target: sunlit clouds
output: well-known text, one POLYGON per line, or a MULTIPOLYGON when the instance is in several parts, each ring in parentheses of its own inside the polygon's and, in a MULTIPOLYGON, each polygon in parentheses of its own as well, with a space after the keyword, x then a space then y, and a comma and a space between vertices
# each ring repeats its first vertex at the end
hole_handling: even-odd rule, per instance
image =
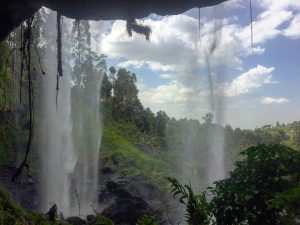
MULTIPOLYGON (((158 74, 156 79, 160 79, 156 87, 148 87, 146 82, 141 86, 139 95, 144 106, 157 109, 162 108, 171 114, 180 117, 185 117, 178 112, 186 112, 185 108, 190 108, 188 117, 199 118, 203 115, 198 115, 199 111, 210 111, 208 104, 204 103, 210 95, 207 76, 208 62, 214 84, 213 88, 215 94, 223 94, 232 105, 228 107, 235 108, 233 99, 240 102, 246 97, 258 106, 264 104, 287 103, 286 99, 281 97, 273 98, 271 93, 264 94, 265 90, 276 89, 280 84, 280 79, 277 79, 277 65, 263 62, 248 64, 248 60, 255 56, 263 58, 267 50, 268 43, 280 37, 292 40, 300 38, 300 2, 292 0, 283 1, 263 0, 253 0, 254 13, 253 21, 253 49, 251 43, 250 20, 246 22, 234 15, 221 18, 217 17, 213 18, 201 17, 200 32, 198 19, 187 14, 161 17, 152 15, 138 22, 150 26, 152 30, 150 41, 146 41, 144 36, 133 33, 132 38, 127 34, 125 21, 120 20, 109 22, 102 26, 101 35, 94 36, 94 42, 99 52, 107 55, 109 59, 117 59, 118 63, 114 66, 141 70, 146 69, 158 74), (264 100, 257 101, 258 96, 264 100), (265 100, 263 96, 270 96, 265 100), (211 51, 213 45, 215 51, 211 51), (175 110, 175 104, 179 107, 175 110)), ((247 1, 240 0, 229 1, 224 5, 223 10, 245 10, 249 5, 247 1)))
POLYGON ((251 93, 256 90, 260 88, 265 84, 274 84, 278 82, 273 79, 272 71, 273 72, 275 67, 271 67, 269 68, 259 65, 257 67, 253 68, 234 79, 230 84, 226 85, 225 86, 225 92, 227 96, 231 97, 249 93, 251 93))

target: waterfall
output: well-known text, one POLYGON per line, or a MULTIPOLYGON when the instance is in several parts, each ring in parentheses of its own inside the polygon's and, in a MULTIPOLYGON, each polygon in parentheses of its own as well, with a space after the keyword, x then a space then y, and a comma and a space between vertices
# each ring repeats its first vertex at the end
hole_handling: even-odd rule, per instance
POLYGON ((211 135, 208 136, 209 150, 208 162, 207 175, 208 184, 212 185, 214 181, 222 180, 225 176, 224 155, 224 130, 222 126, 224 113, 224 94, 222 90, 216 91, 216 88, 222 83, 220 74, 222 73, 224 74, 225 69, 219 70, 215 69, 216 76, 213 76, 211 68, 211 60, 213 60, 213 52, 211 52, 209 56, 207 54, 206 57, 207 71, 207 75, 209 82, 210 95, 209 100, 210 109, 215 118, 215 124, 211 128, 212 130, 211 135))
POLYGON ((49 207, 49 203, 56 203, 59 209, 66 214, 72 213, 70 209, 71 200, 70 190, 71 182, 71 176, 74 170, 78 158, 73 146, 72 135, 72 129, 70 97, 71 84, 70 79, 70 74, 65 73, 63 77, 60 78, 60 88, 56 105, 56 66, 55 56, 50 54, 51 52, 46 51, 44 58, 48 66, 46 69, 47 73, 43 78, 42 115, 42 123, 43 131, 39 147, 41 155, 41 162, 42 172, 41 177, 42 195, 42 210, 47 210, 49 207))
POLYGON ((200 125, 200 122, 195 120, 183 121, 186 125, 178 129, 181 137, 181 151, 178 158, 181 166, 180 176, 182 177, 183 183, 191 182, 193 189, 200 192, 213 184, 213 182, 224 178, 226 173, 224 163, 224 131, 223 124, 225 107, 224 100, 224 92, 221 87, 224 82, 224 78, 226 73, 225 66, 221 66, 220 58, 218 56, 218 48, 221 43, 222 31, 222 6, 213 7, 214 14, 210 21, 214 21, 210 39, 205 39, 204 31, 201 37, 201 21, 198 21, 199 27, 199 32, 193 33, 199 35, 194 44, 198 55, 188 58, 182 59, 186 65, 190 65, 195 59, 192 57, 197 57, 198 71, 197 71, 199 78, 194 80, 199 82, 196 86, 194 81, 192 85, 196 93, 200 92, 205 89, 205 102, 202 97, 198 97, 198 102, 194 101, 196 105, 188 106, 190 111, 194 110, 201 107, 206 108, 202 115, 199 115, 198 119, 206 113, 208 113, 213 116, 209 122, 205 121, 200 125), (191 60, 191 63, 184 61, 191 60))
POLYGON ((46 74, 42 80, 42 87, 40 99, 40 120, 38 148, 40 153, 41 163, 41 176, 40 180, 41 184, 41 211, 47 211, 51 205, 55 203, 64 216, 77 215, 83 216, 93 212, 93 207, 97 208, 98 160, 102 127, 99 107, 101 76, 98 80, 98 84, 88 88, 88 93, 94 93, 91 101, 87 101, 83 98, 75 96, 72 91, 74 85, 72 79, 72 61, 70 55, 71 48, 70 41, 70 32, 69 28, 72 21, 64 18, 62 28, 63 62, 64 68, 63 77, 59 77, 59 89, 56 103, 57 62, 56 53, 56 33, 53 29, 56 25, 56 13, 46 9, 44 21, 44 37, 45 41, 44 46, 46 50, 42 58, 45 65, 46 74))
MULTIPOLYGON (((224 179, 225 175, 224 156, 224 130, 222 126, 225 108, 224 99, 225 94, 223 89, 219 88, 224 81, 223 79, 225 75, 225 67, 220 66, 218 67, 214 67, 214 62, 218 61, 216 50, 221 43, 223 20, 222 14, 223 10, 222 6, 213 6, 214 24, 213 37, 205 52, 205 62, 207 70, 207 77, 209 89, 210 96, 209 97, 209 103, 210 109, 215 119, 215 123, 212 128, 212 132, 210 136, 208 136, 208 143, 210 143, 209 150, 208 162, 207 175, 208 182, 211 186, 214 181, 224 179)), ((216 63, 217 65, 221 63, 216 63)))

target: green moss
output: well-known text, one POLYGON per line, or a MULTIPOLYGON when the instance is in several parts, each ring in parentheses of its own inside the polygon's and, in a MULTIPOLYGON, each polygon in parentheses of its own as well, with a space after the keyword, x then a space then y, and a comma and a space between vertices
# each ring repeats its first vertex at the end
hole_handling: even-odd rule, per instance
POLYGON ((5 190, 0 189, 0 225, 13 225, 24 224, 23 221, 25 221, 25 214, 23 210, 17 205, 16 205, 12 199, 11 195, 4 191, 5 190))
MULTIPOLYGON (((16 204, 9 193, 5 191, 0 187, 0 225, 71 225, 66 222, 62 220, 57 219, 57 221, 47 221, 42 213, 29 213, 24 210, 18 205, 16 204)), ((94 220, 87 223, 87 225, 114 225, 114 223, 109 219, 101 215, 97 215, 95 219, 94 220)))
POLYGON ((63 221, 59 221, 51 222, 46 220, 42 214, 38 213, 29 213, 25 211, 18 205, 14 202, 11 195, 2 189, 0 187, 0 225, 68 225, 67 223, 63 221))
POLYGON ((0 108, 3 109, 7 109, 12 107, 13 99, 13 77, 10 69, 6 68, 7 60, 8 57, 10 52, 10 48, 7 42, 6 43, 5 41, 0 43, 0 108))
POLYGON ((16 138, 16 133, 14 124, 12 118, 11 119, 12 116, 8 117, 10 118, 3 118, 3 119, 0 123, 0 134, 1 138, 0 145, 0 165, 1 165, 8 162, 13 159, 14 155, 14 145, 16 138))

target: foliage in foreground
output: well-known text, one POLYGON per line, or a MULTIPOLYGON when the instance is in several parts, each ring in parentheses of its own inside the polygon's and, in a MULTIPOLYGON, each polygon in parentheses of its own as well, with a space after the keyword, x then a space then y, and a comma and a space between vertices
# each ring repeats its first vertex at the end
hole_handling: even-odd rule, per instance
MULTIPOLYGON (((47 220, 45 215, 38 213, 29 213, 25 211, 14 202, 10 194, 0 188, 0 225, 71 225, 64 220, 60 218, 56 213, 54 221, 47 220)), ((88 222, 87 225, 114 225, 114 223, 109 219, 101 215, 97 215, 93 220, 88 222)))
POLYGON ((51 222, 46 220, 42 214, 32 213, 27 213, 14 202, 9 194, 0 188, 0 225, 22 225, 26 224, 31 225, 63 225, 63 224, 67 225, 66 223, 60 222, 51 222))
POLYGON ((199 195, 194 194, 190 184, 188 185, 181 185, 177 179, 173 178, 167 178, 171 184, 172 191, 173 195, 173 197, 179 197, 179 201, 183 204, 186 205, 186 209, 187 213, 185 216, 186 220, 189 224, 195 225, 196 224, 201 225, 205 225, 209 224, 208 215, 208 203, 206 199, 205 193, 203 193, 199 195))
POLYGON ((144 216, 139 219, 138 218, 137 225, 157 225, 157 218, 155 216, 145 215, 144 216))
POLYGON ((205 193, 202 193, 202 201, 197 200, 198 196, 194 194, 189 185, 182 186, 176 179, 169 178, 174 196, 180 195, 180 201, 186 205, 187 221, 190 225, 195 225, 211 223, 221 225, 238 225, 242 224, 249 225, 266 225, 295 224, 295 220, 300 217, 300 152, 285 146, 277 144, 278 145, 261 145, 249 148, 241 154, 244 159, 236 163, 234 171, 231 172, 229 178, 215 182, 215 187, 209 187, 213 199, 208 203, 205 198, 205 193))

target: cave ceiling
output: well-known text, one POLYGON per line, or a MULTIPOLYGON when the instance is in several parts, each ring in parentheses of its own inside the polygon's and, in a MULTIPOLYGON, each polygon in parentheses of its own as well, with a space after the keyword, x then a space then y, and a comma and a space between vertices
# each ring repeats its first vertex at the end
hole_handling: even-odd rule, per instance
POLYGON ((125 20, 142 18, 147 16, 152 13, 155 13, 159 15, 174 15, 182 13, 192 8, 198 7, 199 8, 216 5, 227 0, 0 0, 0 41, 4 40, 14 29, 20 25, 20 23, 27 19, 31 16, 43 6, 59 12, 64 16, 79 20, 110 20, 121 19, 125 20))

